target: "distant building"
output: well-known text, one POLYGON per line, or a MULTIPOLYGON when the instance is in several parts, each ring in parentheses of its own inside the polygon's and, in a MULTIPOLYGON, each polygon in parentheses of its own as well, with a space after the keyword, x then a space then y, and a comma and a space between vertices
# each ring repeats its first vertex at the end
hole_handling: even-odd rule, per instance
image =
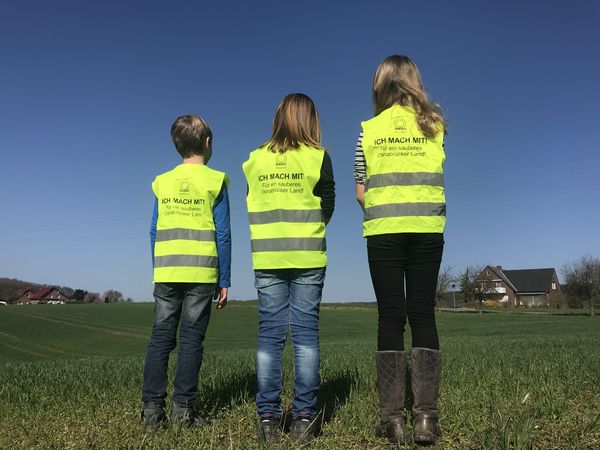
POLYGON ((19 289, 16 293, 16 298, 14 301, 18 303, 29 303, 34 294, 34 292, 27 288, 23 288, 25 289, 19 289))
POLYGON ((18 302, 24 304, 33 304, 53 302, 63 302, 68 300, 67 296, 61 291, 56 287, 52 286, 43 287, 32 293, 31 296, 22 296, 18 302))
POLYGON ((480 282, 484 282, 493 292, 487 295, 486 301, 497 302, 500 306, 527 307, 544 307, 555 308, 559 305, 561 294, 561 289, 555 269, 551 268, 506 270, 499 266, 486 266, 476 279, 480 282))

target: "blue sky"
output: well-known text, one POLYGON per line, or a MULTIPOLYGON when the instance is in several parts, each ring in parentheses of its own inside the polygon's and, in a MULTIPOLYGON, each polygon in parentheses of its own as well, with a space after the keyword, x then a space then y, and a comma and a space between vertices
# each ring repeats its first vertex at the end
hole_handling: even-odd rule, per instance
POLYGON ((241 165, 250 151, 269 137, 272 118, 278 102, 289 92, 303 92, 314 99, 321 117, 324 143, 332 157, 337 184, 337 208, 328 230, 329 265, 324 299, 329 300, 373 300, 361 224, 361 213, 354 199, 353 154, 361 120, 371 118, 370 81, 377 64, 388 54, 408 54, 419 65, 429 94, 442 105, 448 120, 446 179, 448 210, 444 263, 460 269, 472 264, 499 264, 506 268, 559 267, 587 253, 599 256, 600 145, 593 138, 598 119, 600 64, 598 56, 600 3, 594 1, 406 2, 396 1, 370 2, 165 2, 39 2, 3 1, 0 6, 0 149, 2 208, 0 227, 0 275, 97 291, 116 289, 137 300, 151 300, 151 265, 148 232, 153 200, 150 184, 155 176, 180 162, 170 140, 170 124, 182 113, 197 113, 206 119, 215 133, 212 166, 230 174, 234 252, 231 298, 255 298, 241 165))

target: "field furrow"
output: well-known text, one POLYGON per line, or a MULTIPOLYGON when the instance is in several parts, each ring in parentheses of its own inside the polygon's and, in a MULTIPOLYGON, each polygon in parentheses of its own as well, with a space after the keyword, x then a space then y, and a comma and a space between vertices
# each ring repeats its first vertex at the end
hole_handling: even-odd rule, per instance
MULTIPOLYGON (((66 305, 62 307, 10 307, 0 310, 0 448, 31 449, 91 448, 98 449, 258 449, 254 400, 256 393, 255 353, 257 325, 256 305, 240 303, 213 314, 205 343, 205 355, 200 378, 198 403, 202 412, 214 418, 210 425, 196 430, 166 429, 154 434, 145 434, 139 425, 140 393, 144 354, 152 324, 152 304, 102 305, 66 305)), ((440 402, 440 421, 445 435, 432 450, 509 450, 600 449, 600 321, 599 317, 513 314, 460 314, 438 313, 439 334, 444 358, 440 402)), ((374 360, 377 315, 372 306, 345 308, 325 307, 321 313, 321 387, 318 403, 321 433, 310 449, 388 449, 388 443, 372 434, 378 413, 374 360)), ((294 396, 292 348, 285 346, 282 406, 289 411, 294 396)), ((286 437, 274 449, 296 449, 298 445, 286 437)), ((171 356, 170 376, 173 380, 175 355, 171 356)))

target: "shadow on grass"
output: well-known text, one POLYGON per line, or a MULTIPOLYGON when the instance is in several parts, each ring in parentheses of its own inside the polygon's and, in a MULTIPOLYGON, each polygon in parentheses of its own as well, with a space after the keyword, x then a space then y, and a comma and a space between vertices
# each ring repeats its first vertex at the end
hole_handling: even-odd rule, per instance
POLYGON ((337 410, 347 402, 351 392, 356 385, 358 376, 351 370, 345 370, 326 380, 321 384, 319 396, 318 397, 317 408, 320 413, 322 423, 330 422, 335 416, 337 410))
POLYGON ((256 371, 244 371, 235 374, 224 379, 220 379, 213 384, 204 387, 199 394, 199 399, 200 407, 205 411, 215 413, 219 410, 226 408, 232 408, 238 405, 254 401, 257 392, 256 371))
MULTIPOLYGON (((347 370, 328 379, 321 383, 317 401, 317 408, 318 414, 315 421, 317 435, 321 433, 322 425, 331 421, 335 416, 337 410, 346 403, 358 377, 354 372, 347 370)), ((290 430, 293 417, 291 409, 284 412, 282 428, 287 434, 290 430)))
MULTIPOLYGON (((222 380, 202 387, 198 397, 200 409, 215 415, 219 410, 250 402, 254 402, 257 391, 256 371, 252 370, 241 372, 222 380)), ((335 416, 337 410, 347 402, 351 392, 357 382, 358 375, 351 370, 347 370, 323 381, 318 395, 317 404, 318 415, 317 421, 321 424, 330 422, 335 416)), ((287 431, 291 423, 292 415, 291 411, 286 411, 284 421, 284 427, 287 431)))

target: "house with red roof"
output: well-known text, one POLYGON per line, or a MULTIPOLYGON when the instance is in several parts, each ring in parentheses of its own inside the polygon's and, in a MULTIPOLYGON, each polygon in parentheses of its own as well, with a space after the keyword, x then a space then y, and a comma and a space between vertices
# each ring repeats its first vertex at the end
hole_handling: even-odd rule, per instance
POLYGON ((18 301, 24 304, 29 303, 33 304, 42 303, 46 303, 54 301, 61 302, 68 300, 67 296, 55 286, 49 286, 45 287, 42 287, 35 291, 27 300, 23 298, 18 301))
POLYGON ((16 300, 14 299, 12 300, 18 303, 26 303, 30 302, 31 299, 34 294, 34 293, 31 289, 27 288, 23 288, 16 291, 16 300))

